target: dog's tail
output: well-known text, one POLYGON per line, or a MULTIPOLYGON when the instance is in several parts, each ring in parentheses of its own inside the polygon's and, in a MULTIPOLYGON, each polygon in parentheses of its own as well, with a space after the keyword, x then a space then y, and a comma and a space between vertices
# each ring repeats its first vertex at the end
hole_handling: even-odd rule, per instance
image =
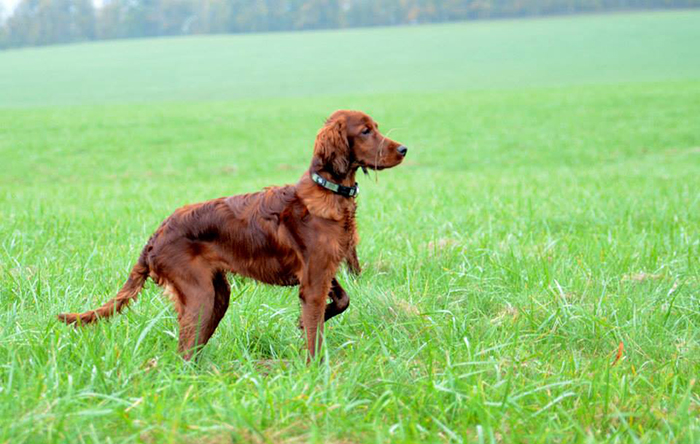
POLYGON ((143 287, 149 275, 149 268, 146 259, 146 253, 148 246, 142 252, 137 263, 132 269, 126 282, 116 296, 99 308, 82 313, 64 313, 57 315, 58 319, 68 324, 84 325, 93 323, 102 318, 106 318, 120 312, 134 299, 135 299, 143 287))

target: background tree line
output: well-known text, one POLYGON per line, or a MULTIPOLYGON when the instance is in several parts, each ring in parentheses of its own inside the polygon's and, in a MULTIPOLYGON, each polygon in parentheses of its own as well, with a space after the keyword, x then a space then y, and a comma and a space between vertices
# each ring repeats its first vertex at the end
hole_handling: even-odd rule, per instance
POLYGON ((106 0, 101 7, 94 7, 92 0, 22 0, 9 17, 0 22, 0 48, 108 39, 173 35, 299 30, 440 22, 489 18, 498 18, 637 9, 699 7, 700 0, 106 0))

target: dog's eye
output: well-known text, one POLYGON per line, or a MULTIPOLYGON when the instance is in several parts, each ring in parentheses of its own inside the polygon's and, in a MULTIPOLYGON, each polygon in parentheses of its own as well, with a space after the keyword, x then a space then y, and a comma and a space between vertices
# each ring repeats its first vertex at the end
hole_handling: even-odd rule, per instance
POLYGON ((367 135, 371 133, 371 128, 367 127, 364 129, 363 129, 361 133, 364 135, 367 135))

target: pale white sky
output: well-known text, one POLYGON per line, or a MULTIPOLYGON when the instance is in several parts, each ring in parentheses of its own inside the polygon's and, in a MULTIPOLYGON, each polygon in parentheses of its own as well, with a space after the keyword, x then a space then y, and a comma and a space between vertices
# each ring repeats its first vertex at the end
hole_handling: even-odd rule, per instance
POLYGON ((20 0, 0 0, 0 5, 1 3, 2 7, 1 9, 6 13, 12 10, 16 5, 19 1, 20 0))

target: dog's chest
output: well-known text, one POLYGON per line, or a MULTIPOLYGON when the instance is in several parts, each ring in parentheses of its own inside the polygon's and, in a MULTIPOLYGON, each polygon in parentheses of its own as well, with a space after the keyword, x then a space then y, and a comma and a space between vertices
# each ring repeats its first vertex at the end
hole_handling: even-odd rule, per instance
POLYGON ((357 231, 355 215, 356 209, 356 205, 354 204, 349 207, 345 213, 343 221, 343 227, 342 244, 345 250, 353 247, 357 238, 356 229, 357 231))

